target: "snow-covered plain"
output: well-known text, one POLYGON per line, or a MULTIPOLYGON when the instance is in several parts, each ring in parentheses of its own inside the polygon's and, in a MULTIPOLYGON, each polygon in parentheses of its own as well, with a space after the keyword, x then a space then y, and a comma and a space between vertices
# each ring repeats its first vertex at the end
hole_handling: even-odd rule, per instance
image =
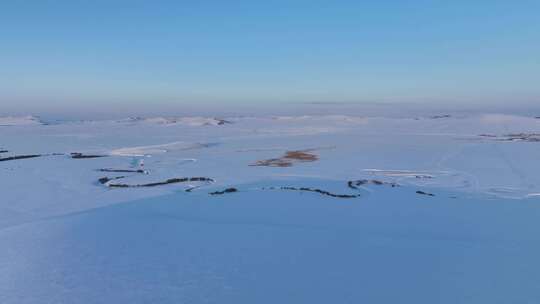
POLYGON ((0 283, 0 303, 412 303, 540 303, 540 263, 536 262, 540 251, 540 165, 540 118, 499 114, 442 115, 400 117, 336 115, 140 118, 100 121, 37 123, 35 118, 0 118, 0 283))

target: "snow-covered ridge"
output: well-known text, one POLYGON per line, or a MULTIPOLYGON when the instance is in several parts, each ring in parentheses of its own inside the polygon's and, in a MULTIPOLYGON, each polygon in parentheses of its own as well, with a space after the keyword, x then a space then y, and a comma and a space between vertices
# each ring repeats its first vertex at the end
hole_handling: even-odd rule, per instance
POLYGON ((272 119, 279 121, 288 121, 292 122, 295 121, 299 122, 316 121, 339 122, 363 124, 368 123, 368 118, 363 116, 338 115, 303 115, 299 116, 273 116, 272 119))
POLYGON ((27 116, 10 116, 0 117, 0 126, 16 126, 35 125, 41 125, 45 124, 39 119, 39 117, 29 115, 27 116))
MULTIPOLYGON (((281 115, 243 116, 234 116, 225 118, 213 116, 175 116, 131 117, 123 119, 111 120, 57 120, 53 124, 110 124, 133 125, 190 126, 190 127, 211 126, 220 126, 235 123, 256 123, 294 125, 302 124, 311 125, 315 124, 319 127, 331 125, 348 126, 366 125, 372 123, 397 123, 409 121, 430 121, 439 120, 447 122, 458 120, 471 122, 486 126, 509 125, 518 127, 524 131, 531 131, 531 127, 535 127, 540 126, 540 117, 536 117, 504 114, 492 114, 460 115, 440 114, 420 117, 413 115, 409 117, 393 118, 382 116, 368 116, 351 114, 351 115, 320 114, 318 115, 281 115)), ((0 117, 0 126, 14 126, 37 125, 49 124, 50 122, 44 123, 38 116, 10 116, 0 117)))
POLYGON ((131 117, 117 122, 124 123, 140 123, 162 125, 175 125, 198 126, 211 126, 222 125, 231 123, 230 121, 223 119, 212 117, 151 117, 147 118, 139 117, 131 117))

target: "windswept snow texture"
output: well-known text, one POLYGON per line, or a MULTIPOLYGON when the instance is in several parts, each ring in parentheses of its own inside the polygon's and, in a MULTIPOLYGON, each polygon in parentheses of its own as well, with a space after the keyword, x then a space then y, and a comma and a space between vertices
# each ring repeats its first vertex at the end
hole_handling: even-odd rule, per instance
POLYGON ((0 173, 0 303, 421 303, 540 303, 540 233, 540 141, 534 140, 540 132, 540 119, 504 114, 461 114, 435 113, 397 118, 344 115, 143 118, 42 124, 33 117, 0 119, 0 173))

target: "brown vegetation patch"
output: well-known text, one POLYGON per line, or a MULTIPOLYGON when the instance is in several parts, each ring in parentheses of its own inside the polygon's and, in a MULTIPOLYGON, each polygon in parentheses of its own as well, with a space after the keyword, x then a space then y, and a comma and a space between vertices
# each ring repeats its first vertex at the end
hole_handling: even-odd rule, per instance
POLYGON ((291 159, 303 161, 310 162, 318 160, 318 156, 314 154, 310 153, 306 151, 287 151, 284 157, 284 158, 289 159, 291 159))
POLYGON ((294 163, 301 162, 311 162, 316 161, 320 158, 315 154, 311 153, 312 150, 298 150, 294 151, 287 151, 282 157, 278 158, 262 160, 257 161, 249 166, 258 166, 279 167, 291 167, 294 163))

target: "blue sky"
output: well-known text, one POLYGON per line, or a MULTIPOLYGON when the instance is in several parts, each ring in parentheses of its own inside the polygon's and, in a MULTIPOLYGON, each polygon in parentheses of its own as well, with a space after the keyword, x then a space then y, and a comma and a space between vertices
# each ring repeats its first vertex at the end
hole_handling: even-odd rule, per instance
POLYGON ((399 102, 416 101, 440 103, 536 102, 540 96, 540 1, 534 1, 205 1, 1 1, 0 9, 0 104, 6 108, 31 107, 86 107, 105 104, 122 106, 145 105, 228 104, 268 104, 280 102, 399 102))

